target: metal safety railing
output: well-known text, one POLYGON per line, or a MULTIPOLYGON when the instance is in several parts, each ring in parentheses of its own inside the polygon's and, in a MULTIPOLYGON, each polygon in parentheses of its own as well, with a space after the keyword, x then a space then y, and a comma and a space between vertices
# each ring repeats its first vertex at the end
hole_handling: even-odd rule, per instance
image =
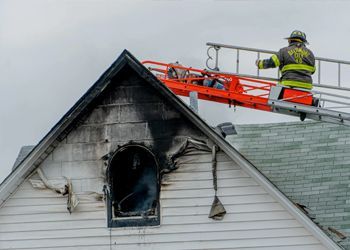
MULTIPOLYGON (((316 63, 316 82, 314 78, 313 85, 319 87, 346 90, 350 90, 350 86, 345 86, 345 84, 342 80, 342 70, 341 70, 343 66, 349 66, 349 75, 350 73, 350 61, 339 60, 319 57, 315 57, 316 63), (322 71, 322 67, 325 63, 329 63, 333 64, 337 66, 337 82, 330 84, 321 82, 325 78, 321 76, 322 71)), ((277 81, 280 76, 280 72, 278 69, 276 78, 266 77, 262 77, 258 68, 256 75, 246 74, 240 72, 240 52, 242 51, 254 53, 256 54, 256 59, 260 59, 261 54, 275 54, 276 51, 267 50, 251 48, 231 45, 227 45, 216 43, 209 42, 205 45, 209 46, 207 52, 208 58, 206 62, 206 66, 210 69, 215 71, 219 71, 219 51, 222 49, 230 49, 236 51, 236 66, 235 73, 244 76, 248 77, 252 77, 267 80, 272 80, 277 81), (214 66, 210 66, 210 61, 214 61, 214 66), (214 51, 214 54, 211 52, 214 51)))

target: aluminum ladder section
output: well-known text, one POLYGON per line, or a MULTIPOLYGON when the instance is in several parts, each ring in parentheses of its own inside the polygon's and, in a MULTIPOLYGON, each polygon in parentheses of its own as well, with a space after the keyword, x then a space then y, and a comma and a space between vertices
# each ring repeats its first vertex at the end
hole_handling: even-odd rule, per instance
MULTIPOLYGON (((277 86, 271 89, 268 103, 271 107, 273 112, 290 115, 299 116, 301 112, 306 113, 306 118, 318 121, 322 121, 346 125, 350 127, 350 101, 349 94, 350 88, 346 87, 344 83, 341 82, 341 68, 345 66, 350 66, 350 61, 345 61, 316 57, 316 65, 317 79, 316 83, 313 83, 313 86, 319 88, 327 88, 327 91, 311 91, 312 95, 319 100, 319 107, 308 106, 300 104, 288 102, 288 99, 277 99, 276 94, 280 91, 277 86), (326 62, 338 65, 337 66, 337 83, 331 85, 322 83, 321 70, 321 65, 326 62)), ((208 58, 206 63, 208 68, 215 72, 219 72, 219 53, 220 49, 231 49, 236 50, 236 73, 233 75, 237 75, 250 78, 254 78, 278 82, 280 71, 277 72, 277 78, 267 77, 260 76, 260 71, 258 68, 256 75, 246 74, 240 74, 240 51, 244 51, 254 53, 258 56, 256 59, 260 59, 261 54, 273 54, 277 52, 266 50, 214 43, 207 43, 208 48, 207 52, 208 58), (210 61, 214 61, 214 66, 210 66, 210 61), (214 50, 214 56, 212 53, 214 50)))
MULTIPOLYGON (((350 61, 339 60, 319 57, 315 57, 316 63, 316 68, 317 78, 316 76, 317 81, 314 80, 313 85, 316 87, 321 87, 335 89, 339 89, 343 90, 346 89, 350 91, 350 88, 345 86, 345 85, 342 81, 342 69, 348 66, 350 71, 350 61), (337 82, 332 84, 323 84, 321 80, 325 78, 321 76, 322 71, 322 65, 327 64, 325 63, 336 65, 337 67, 337 82)), ((235 57, 236 65, 236 74, 239 74, 243 76, 261 79, 266 80, 272 80, 275 78, 263 77, 259 75, 261 70, 257 69, 257 73, 254 75, 245 74, 240 71, 240 52, 244 52, 256 54, 256 59, 260 59, 261 54, 271 55, 276 53, 276 51, 267 50, 245 47, 215 43, 208 42, 206 45, 208 46, 207 53, 208 57, 206 62, 206 66, 210 69, 215 71, 219 71, 219 51, 223 49, 228 49, 236 51, 235 57), (212 66, 209 64, 215 64, 212 66)), ((280 77, 279 71, 277 71, 275 79, 280 77)), ((252 66, 253 66, 255 61, 252 61, 252 66)))
POLYGON ((288 102, 288 98, 286 99, 278 99, 278 96, 282 88, 286 88, 279 85, 272 87, 270 93, 268 103, 272 109, 272 112, 284 114, 289 115, 300 116, 300 113, 305 113, 307 118, 314 120, 339 124, 350 126, 350 113, 340 111, 337 109, 346 108, 350 110, 350 102, 345 102, 341 99, 350 99, 346 96, 343 96, 335 94, 330 94, 318 91, 315 91, 312 93, 313 97, 318 99, 319 103, 319 107, 311 106, 304 105, 296 103, 288 102))

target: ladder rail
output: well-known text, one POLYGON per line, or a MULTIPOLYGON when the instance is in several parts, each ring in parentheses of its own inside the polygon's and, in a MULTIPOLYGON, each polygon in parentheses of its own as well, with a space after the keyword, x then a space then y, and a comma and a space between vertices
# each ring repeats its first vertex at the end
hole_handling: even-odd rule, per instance
POLYGON ((322 101, 322 107, 324 108, 336 110, 337 109, 349 108, 350 106, 350 99, 348 96, 331 93, 324 92, 320 91, 310 91, 312 92, 314 97, 318 98, 321 103, 322 101), (338 106, 330 106, 332 105, 340 105, 338 106))
POLYGON ((269 100, 269 104, 273 107, 284 108, 293 110, 298 111, 306 112, 309 114, 311 114, 323 116, 327 116, 335 118, 340 118, 340 117, 349 121, 350 121, 350 114, 345 112, 336 111, 324 108, 319 108, 311 106, 308 106, 300 104, 294 104, 290 103, 280 100, 269 100))
MULTIPOLYGON (((331 88, 337 87, 338 88, 344 88, 344 84, 341 82, 342 78, 342 71, 341 69, 343 65, 350 66, 350 61, 340 60, 321 57, 315 57, 316 62, 317 66, 317 82, 314 83, 314 86, 320 87, 331 88), (321 66, 322 62, 325 63, 331 63, 336 64, 337 68, 337 82, 331 85, 327 84, 322 84, 321 79, 321 66)), ((236 74, 239 74, 239 68, 240 70, 239 64, 240 62, 239 57, 240 51, 245 51, 252 52, 257 54, 257 59, 260 59, 261 53, 268 54, 275 54, 276 51, 261 49, 252 48, 232 45, 228 45, 217 43, 208 42, 206 45, 209 46, 207 52, 208 57, 207 62, 207 67, 211 69, 219 70, 219 50, 222 48, 228 49, 232 49, 237 51, 236 56, 236 74), (210 67, 209 62, 211 60, 213 60, 213 56, 210 54, 210 50, 214 47, 216 52, 215 55, 215 67, 210 67)), ((256 75, 250 75, 250 77, 260 77, 260 72, 258 69, 256 75)), ((277 70, 277 78, 281 77, 280 76, 280 72, 281 71, 277 70)))
POLYGON ((310 91, 314 94, 323 95, 330 96, 334 97, 341 98, 345 99, 350 100, 350 97, 348 96, 342 95, 331 93, 329 93, 321 91, 310 91))
MULTIPOLYGON (((228 75, 232 75, 236 76, 262 80, 277 82, 279 81, 278 78, 261 76, 254 75, 248 74, 238 74, 230 72, 220 71, 210 70, 207 72, 214 73, 222 73, 228 75)), ((317 84, 313 86, 316 87, 331 89, 338 90, 350 91, 350 88, 345 87, 341 87, 330 85, 321 84, 317 84)))
MULTIPOLYGON (((343 102, 330 99, 325 98, 321 98, 323 99, 319 99, 322 101, 335 104, 339 104, 343 105, 350 106, 350 103, 348 102, 343 102)), ((339 108, 344 108, 344 106, 338 106, 340 107, 336 107, 339 108)), ((328 108, 330 108, 329 106, 328 108)))

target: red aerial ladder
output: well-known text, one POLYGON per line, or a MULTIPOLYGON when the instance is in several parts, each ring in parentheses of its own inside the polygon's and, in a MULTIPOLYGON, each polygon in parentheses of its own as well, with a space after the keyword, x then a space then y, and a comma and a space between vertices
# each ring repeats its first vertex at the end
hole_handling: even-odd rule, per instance
MULTIPOLYGON (((225 73, 220 73, 186 67, 173 64, 168 64, 152 61, 144 61, 143 64, 148 66, 149 70, 156 72, 156 76, 177 95, 188 96, 190 92, 197 92, 199 99, 223 103, 229 105, 240 106, 267 111, 272 111, 272 109, 268 102, 271 89, 276 83, 225 73), (205 81, 211 83, 216 81, 223 85, 223 89, 218 89, 213 86, 205 86, 205 81), (185 73, 181 76, 169 77, 170 72, 180 72, 182 71, 185 73)), ((305 91, 287 88, 283 94, 283 98, 291 102, 299 103, 308 105, 312 105, 312 93, 305 91)))
MULTIPOLYGON (((216 65, 215 70, 202 70, 183 66, 177 63, 164 63, 152 61, 144 61, 143 63, 162 82, 177 95, 185 96, 189 96, 191 92, 197 92, 199 99, 222 103, 235 106, 240 106, 260 110, 298 116, 303 120, 307 117, 311 119, 343 124, 350 125, 350 114, 337 111, 331 108, 327 108, 325 104, 330 102, 340 104, 346 107, 350 107, 350 103, 347 103, 340 99, 349 97, 336 94, 332 94, 316 91, 308 91, 301 89, 289 88, 278 85, 276 79, 265 80, 258 76, 243 75, 223 72, 218 71, 216 59, 216 65), (334 99, 324 98, 321 95, 331 95, 334 99)), ((219 44, 208 44, 218 52, 218 48, 227 48, 228 46, 219 44)), ((259 50, 248 48, 229 46, 229 48, 233 47, 238 50, 259 51, 259 50)), ((340 91, 349 91, 345 88, 328 86, 330 88, 336 89, 340 91)), ((320 60, 330 60, 325 58, 320 60)))

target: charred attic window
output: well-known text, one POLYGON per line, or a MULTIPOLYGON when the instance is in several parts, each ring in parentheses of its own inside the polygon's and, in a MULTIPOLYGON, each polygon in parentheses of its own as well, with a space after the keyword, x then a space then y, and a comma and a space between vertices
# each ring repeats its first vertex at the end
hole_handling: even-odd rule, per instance
POLYGON ((110 226, 134 226, 159 225, 159 190, 158 163, 153 153, 146 147, 142 145, 128 145, 122 147, 116 151, 110 163, 109 170, 109 177, 111 196, 110 194, 111 204, 110 208, 111 220, 110 226))

